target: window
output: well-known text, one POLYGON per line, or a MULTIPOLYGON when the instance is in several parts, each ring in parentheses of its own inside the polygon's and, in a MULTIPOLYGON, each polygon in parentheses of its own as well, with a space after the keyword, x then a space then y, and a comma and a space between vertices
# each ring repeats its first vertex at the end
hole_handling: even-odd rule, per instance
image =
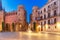
POLYGON ((41 21, 41 27, 43 25, 41 21))
POLYGON ((40 12, 38 12, 38 15, 40 15, 40 12))
POLYGON ((48 24, 50 24, 50 20, 48 20, 48 24))
POLYGON ((37 20, 37 17, 35 17, 35 20, 37 20))
POLYGON ((56 2, 54 2, 54 5, 56 5, 56 2))
POLYGON ((40 17, 37 17, 38 22, 40 19, 40 17))
POLYGON ((50 5, 47 7, 50 8, 50 5))
POLYGON ((46 23, 46 21, 44 21, 44 26, 46 23))
POLYGON ((55 9, 54 12, 54 16, 58 15, 57 14, 55 9))
POLYGON ((56 23, 56 17, 54 20, 54 23, 56 23))
POLYGON ((17 16, 17 11, 16 14, 17 16))
POLYGON ((42 10, 41 13, 42 15, 42 10))
POLYGON ((34 12, 39 12, 37 10, 34 12))
POLYGON ((44 15, 44 19, 46 19, 46 15, 44 15))
POLYGON ((39 12, 37 10, 33 10, 33 12, 39 12))
POLYGON ((48 19, 50 17, 50 13, 48 13, 48 19))
POLYGON ((46 9, 44 7, 44 12, 46 12, 46 9))
POLYGON ((53 19, 51 19, 51 24, 53 24, 53 19))
POLYGON ((43 19, 41 15, 41 21, 43 19))

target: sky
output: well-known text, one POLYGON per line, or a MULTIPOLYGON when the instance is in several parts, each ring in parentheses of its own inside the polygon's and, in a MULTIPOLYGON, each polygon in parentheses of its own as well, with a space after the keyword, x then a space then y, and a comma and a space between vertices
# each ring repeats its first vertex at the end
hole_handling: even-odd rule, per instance
POLYGON ((6 12, 16 11, 18 7, 18 5, 24 5, 25 9, 27 12, 27 21, 29 24, 30 20, 30 16, 29 16, 32 12, 32 7, 34 6, 38 6, 40 8, 44 6, 48 1, 49 0, 2 0, 2 5, 6 12))

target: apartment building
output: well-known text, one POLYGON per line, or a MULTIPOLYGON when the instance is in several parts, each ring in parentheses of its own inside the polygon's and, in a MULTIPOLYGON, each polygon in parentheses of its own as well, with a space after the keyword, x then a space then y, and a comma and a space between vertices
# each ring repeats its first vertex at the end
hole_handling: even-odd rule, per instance
POLYGON ((40 19, 39 23, 41 28, 39 29, 42 31, 60 31, 60 0, 48 0, 47 4, 43 7, 38 10, 40 15, 40 19))

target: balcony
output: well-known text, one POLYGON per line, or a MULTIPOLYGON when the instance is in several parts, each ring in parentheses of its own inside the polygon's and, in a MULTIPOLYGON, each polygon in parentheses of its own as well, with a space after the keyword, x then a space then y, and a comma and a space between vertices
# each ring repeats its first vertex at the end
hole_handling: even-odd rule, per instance
POLYGON ((36 17, 36 20, 39 21, 40 21, 40 17, 36 17))
POLYGON ((40 19, 40 21, 41 21, 45 19, 40 19))
MULTIPOLYGON (((60 15, 55 14, 53 15, 51 15, 45 18, 40 18, 40 21, 48 20, 49 19, 58 17, 60 15)), ((51 22, 51 24, 52 24, 52 23, 51 22)))
POLYGON ((59 7, 57 5, 53 5, 52 8, 52 10, 57 9, 59 7))
POLYGON ((51 12, 51 8, 48 8, 48 12, 47 10, 48 13, 51 12))
POLYGON ((55 23, 49 23, 51 24, 47 24, 49 25, 53 25, 55 23))
POLYGON ((57 13, 55 14, 47 17, 47 18, 51 18, 59 16, 57 13))

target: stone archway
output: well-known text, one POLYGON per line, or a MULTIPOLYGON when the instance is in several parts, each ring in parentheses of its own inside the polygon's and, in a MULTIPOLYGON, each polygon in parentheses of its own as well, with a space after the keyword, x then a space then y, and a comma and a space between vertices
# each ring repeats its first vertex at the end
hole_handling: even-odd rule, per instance
POLYGON ((17 31, 21 31, 21 24, 20 23, 16 23, 15 28, 16 33, 17 31))
POLYGON ((7 22, 6 24, 6 31, 9 32, 10 30, 10 26, 7 22))

